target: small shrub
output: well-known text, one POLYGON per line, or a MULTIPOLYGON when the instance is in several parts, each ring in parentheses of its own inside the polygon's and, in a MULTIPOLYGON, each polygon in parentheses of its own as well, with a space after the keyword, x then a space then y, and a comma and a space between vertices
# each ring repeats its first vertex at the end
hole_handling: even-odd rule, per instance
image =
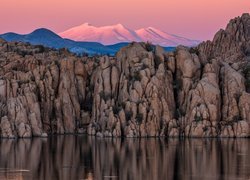
POLYGON ((100 59, 99 55, 93 55, 94 58, 93 59, 94 62, 98 64, 100 63, 100 59))
POLYGON ((141 70, 143 70, 149 68, 149 66, 145 64, 143 64, 141 70))
POLYGON ((242 72, 246 80, 245 79, 245 84, 246 90, 249 94, 250 92, 250 65, 249 65, 245 66, 245 67, 242 72))
POLYGON ((130 73, 128 76, 129 83, 131 81, 133 81, 133 77, 130 73))
MULTIPOLYGON (((133 75, 129 74, 128 79, 129 80, 128 83, 134 82, 132 81, 141 81, 141 77, 139 71, 137 71, 133 73, 135 74, 133 75)), ((129 86, 131 84, 127 85, 129 86)))
POLYGON ((21 57, 25 57, 27 55, 33 55, 33 52, 26 50, 17 49, 16 51, 18 55, 23 56, 21 57))
POLYGON ((92 98, 88 96, 87 95, 85 103, 83 105, 83 110, 88 111, 86 112, 91 112, 92 111, 93 99, 94 98, 92 98))
POLYGON ((198 122, 202 121, 202 117, 197 115, 197 113, 194 118, 196 122, 198 122))
POLYGON ((203 127, 203 131, 206 131, 204 132, 208 131, 208 127, 204 126, 206 127, 203 127))
POLYGON ((191 53, 195 53, 193 54, 199 55, 199 50, 197 48, 193 47, 191 47, 189 51, 191 53))
POLYGON ((60 55, 66 55, 70 54, 70 52, 68 48, 61 48, 58 50, 60 55))
POLYGON ((113 113, 116 115, 120 114, 119 113, 122 109, 122 107, 118 106, 113 106, 112 110, 113 108, 113 113))
POLYGON ((94 85, 92 84, 90 84, 88 89, 89 89, 90 92, 93 92, 94 90, 94 85))
POLYGON ((112 99, 113 98, 111 94, 112 93, 107 93, 109 94, 106 94, 105 98, 106 96, 106 100, 112 99))
POLYGON ((26 80, 20 80, 18 81, 18 85, 21 86, 22 84, 26 84, 30 82, 27 78, 26 80))
POLYGON ((175 116, 177 119, 186 115, 186 113, 182 110, 178 108, 175 110, 175 116))
POLYGON ((44 46, 40 45, 36 45, 35 48, 38 49, 34 52, 37 53, 44 53, 46 50, 44 46))
POLYGON ((234 94, 234 97, 238 105, 240 98, 241 95, 237 93, 238 94, 234 94))
POLYGON ((143 103, 144 101, 141 99, 137 101, 136 104, 138 105, 143 103))
POLYGON ((106 101, 112 98, 112 97, 110 93, 106 93, 103 91, 102 90, 99 94, 101 98, 105 101, 106 101))
POLYGON ((182 80, 180 79, 176 79, 175 81, 174 79, 173 88, 177 90, 182 89, 183 85, 182 80))
POLYGON ((81 54, 81 57, 88 57, 90 55, 88 53, 84 52, 81 54))
POLYGON ((121 106, 124 110, 126 106, 126 102, 122 102, 121 105, 121 106))
POLYGON ((5 100, 6 99, 1 99, 0 102, 0 117, 6 116, 7 114, 7 106, 5 100))
POLYGON ((159 65, 163 62, 159 59, 161 58, 155 57, 155 61, 154 59, 155 64, 155 68, 158 69, 159 65))
POLYGON ((103 91, 102 90, 99 94, 102 99, 106 98, 105 97, 105 92, 103 91))
POLYGON ((136 118, 137 122, 141 124, 143 120, 143 114, 142 113, 138 113, 136 116, 136 118))
POLYGON ((232 120, 233 122, 237 122, 240 121, 240 117, 241 116, 238 115, 234 116, 232 120))
POLYGON ((35 80, 35 76, 31 76, 30 79, 30 80, 34 82, 35 80))
POLYGON ((40 80, 44 80, 46 78, 45 73, 42 73, 40 77, 40 80))
POLYGON ((92 66, 92 69, 95 70, 98 66, 97 62, 96 64, 95 62, 92 66))
POLYGON ((126 119, 127 121, 131 120, 132 116, 132 112, 128 111, 126 112, 125 113, 126 119))
POLYGON ((246 77, 250 77, 250 65, 248 65, 244 67, 242 73, 243 71, 244 76, 246 77))
POLYGON ((17 66, 13 66, 15 67, 12 67, 13 72, 14 71, 18 71, 18 70, 17 66))
POLYGON ((153 52, 154 50, 154 46, 149 42, 148 41, 145 45, 146 50, 149 52, 153 52))
POLYGON ((54 61, 54 62, 57 67, 60 67, 60 62, 57 60, 54 61))
POLYGON ((134 80, 137 81, 141 81, 141 77, 139 71, 136 71, 134 74, 134 80))
POLYGON ((246 79, 245 83, 246 89, 247 92, 250 93, 250 79, 246 79))

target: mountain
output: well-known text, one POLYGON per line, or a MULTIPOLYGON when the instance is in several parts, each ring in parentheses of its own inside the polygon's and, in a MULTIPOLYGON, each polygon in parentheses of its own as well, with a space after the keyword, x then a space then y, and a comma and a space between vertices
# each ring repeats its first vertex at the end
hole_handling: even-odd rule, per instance
POLYGON ((114 55, 116 51, 105 46, 99 43, 93 42, 78 42, 71 40, 62 38, 55 33, 47 29, 43 28, 36 30, 29 34, 22 35, 14 33, 8 33, 0 35, 0 37, 6 40, 7 41, 15 41, 28 42, 34 45, 43 45, 49 47, 58 49, 61 48, 66 48, 70 50, 72 52, 80 54, 80 53, 97 54, 109 54, 114 55))
POLYGON ((119 24, 112 26, 95 27, 87 23, 81 25, 76 27, 75 27, 58 34, 62 37, 78 41, 85 41, 98 42, 103 44, 106 45, 117 44, 115 43, 125 42, 140 41, 140 39, 135 32, 127 28, 120 24, 119 24))
POLYGON ((179 46, 177 45, 192 46, 196 45, 201 42, 196 40, 192 40, 178 36, 169 34, 152 27, 147 27, 149 28, 143 28, 135 31, 136 33, 140 38, 142 42, 146 42, 148 41, 153 43, 154 44, 158 44, 164 47, 171 46, 179 46))
MULTIPOLYGON (((106 46, 100 43, 96 42, 88 42, 87 40, 83 41, 76 41, 68 39, 65 39, 61 37, 55 33, 50 30, 44 28, 40 28, 28 34, 23 35, 14 33, 7 33, 0 35, 0 39, 1 37, 7 41, 14 41, 27 42, 34 45, 43 45, 47 47, 58 49, 62 48, 66 48, 70 51, 74 53, 80 54, 85 53, 92 55, 98 54, 101 55, 105 54, 114 55, 121 48, 128 45, 128 43, 120 43, 109 45, 106 46)), ((133 33, 129 35, 130 31, 125 32, 124 30, 124 34, 126 35, 127 41, 131 41, 131 37, 133 33)), ((122 33, 122 25, 118 25, 116 26, 117 34, 119 29, 120 29, 119 33, 122 33)), ((114 42, 116 36, 112 36, 115 34, 112 34, 108 37, 110 37, 110 42, 114 42)), ((164 47, 165 50, 171 51, 172 49, 168 47, 164 47)), ((89 41, 94 41, 90 39, 89 39, 89 41)), ((104 36, 107 37, 109 36, 104 36)), ((125 40, 125 35, 124 38, 125 40)))
POLYGON ((87 23, 77 26, 58 34, 62 37, 78 41, 88 41, 97 42, 101 43, 105 45, 109 45, 124 42, 146 42, 148 41, 154 44, 160 45, 165 47, 168 46, 179 46, 177 45, 194 46, 200 42, 196 40, 191 40, 186 38, 170 34, 167 33, 152 27, 144 28, 137 30, 132 30, 126 27, 121 24, 110 26, 96 27, 87 23))

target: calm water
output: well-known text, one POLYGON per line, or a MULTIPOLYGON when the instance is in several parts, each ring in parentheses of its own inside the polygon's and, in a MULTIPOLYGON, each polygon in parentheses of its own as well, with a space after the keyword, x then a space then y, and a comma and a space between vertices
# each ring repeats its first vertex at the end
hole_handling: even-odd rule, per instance
POLYGON ((99 180, 103 179, 146 180, 159 180, 164 179, 168 180, 179 179, 189 180, 198 179, 204 180, 209 179, 241 180, 250 179, 250 139, 223 139, 219 140, 213 139, 191 139, 187 140, 169 139, 101 139, 83 136, 60 136, 52 138, 44 139, 37 138, 33 139, 7 140, 5 139, 0 140, 0 179, 44 179, 48 180, 53 179, 73 180, 84 179, 95 179, 99 180))

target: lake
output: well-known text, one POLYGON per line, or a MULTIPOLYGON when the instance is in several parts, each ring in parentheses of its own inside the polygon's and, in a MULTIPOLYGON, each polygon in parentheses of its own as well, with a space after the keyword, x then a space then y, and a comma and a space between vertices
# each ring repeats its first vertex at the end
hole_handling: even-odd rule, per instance
POLYGON ((243 180, 250 179, 250 139, 157 139, 152 138, 146 139, 105 139, 83 136, 64 135, 66 136, 56 136, 48 138, 40 138, 11 140, 5 139, 0 139, 0 180, 9 179, 28 180, 33 179, 37 180, 44 179, 48 180, 52 179, 73 180, 81 180, 85 179, 90 180, 94 179, 99 180, 104 179, 111 180, 115 179, 128 180, 176 180, 180 179, 189 180, 212 180, 216 179, 221 180, 243 180))

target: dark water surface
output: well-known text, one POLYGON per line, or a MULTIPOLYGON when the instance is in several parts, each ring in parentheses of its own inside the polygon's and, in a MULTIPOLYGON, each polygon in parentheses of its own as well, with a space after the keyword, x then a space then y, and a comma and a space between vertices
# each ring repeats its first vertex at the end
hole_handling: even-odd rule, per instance
POLYGON ((51 138, 43 139, 39 138, 29 139, 10 140, 4 139, 0 140, 0 179, 32 179, 36 180, 43 179, 49 180, 54 179, 72 180, 85 179, 89 180, 94 179, 99 180, 103 179, 146 180, 159 180, 164 179, 169 180, 178 179, 191 180, 195 179, 210 180, 218 179, 225 180, 245 180, 250 179, 250 139, 188 139, 184 140, 172 139, 100 139, 92 137, 80 136, 59 136, 51 138))

